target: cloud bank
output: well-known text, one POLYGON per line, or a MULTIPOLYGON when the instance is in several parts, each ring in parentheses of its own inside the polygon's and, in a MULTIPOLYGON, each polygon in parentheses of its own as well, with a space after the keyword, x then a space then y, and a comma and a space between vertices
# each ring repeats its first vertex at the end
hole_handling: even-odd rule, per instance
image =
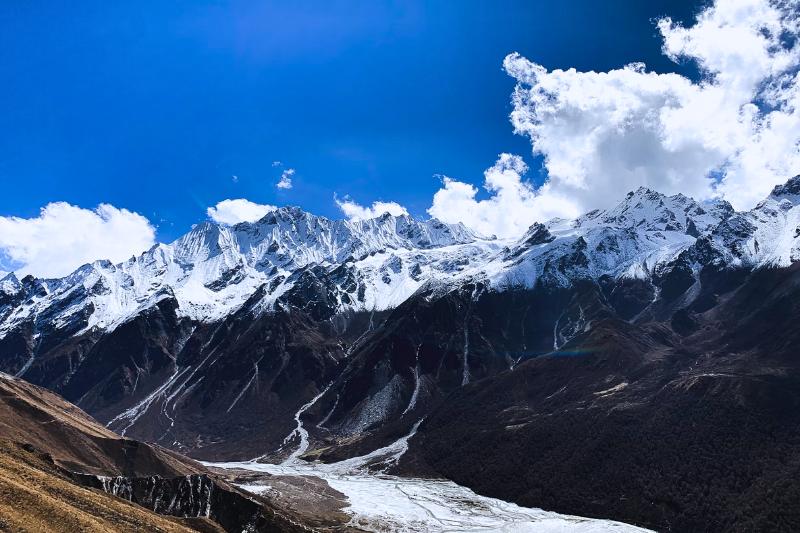
POLYGON ((260 219, 269 212, 275 210, 276 206, 255 203, 245 199, 226 199, 207 209, 207 214, 210 219, 220 224, 227 225, 233 225, 242 222, 254 222, 260 219))
POLYGON ((518 157, 502 153, 496 164, 486 172, 484 185, 491 197, 481 201, 474 199, 477 191, 472 185, 448 178, 434 197, 429 213, 448 222, 462 221, 482 232, 506 236, 519 235, 530 223, 556 216, 570 217, 592 208, 606 207, 619 200, 620 194, 642 185, 670 194, 680 192, 702 199, 724 197, 738 209, 750 208, 774 187, 800 171, 800 1, 771 2, 767 0, 729 0, 716 2, 701 12, 692 26, 684 27, 665 17, 656 24, 663 41, 663 53, 675 61, 694 61, 704 76, 698 83, 680 75, 648 72, 644 64, 637 63, 606 72, 547 69, 515 53, 505 57, 504 70, 516 80, 511 118, 516 133, 530 137, 534 154, 543 156, 548 180, 537 189, 521 179, 526 167, 518 157))
POLYGON ((80 266, 98 259, 108 259, 114 262, 120 262, 151 247, 155 242, 155 230, 145 216, 107 204, 101 204, 93 210, 81 208, 64 202, 54 202, 42 208, 38 217, 31 218, 9 217, 0 217, 0 253, 11 262, 11 266, 20 276, 28 274, 48 278, 65 276, 80 266))

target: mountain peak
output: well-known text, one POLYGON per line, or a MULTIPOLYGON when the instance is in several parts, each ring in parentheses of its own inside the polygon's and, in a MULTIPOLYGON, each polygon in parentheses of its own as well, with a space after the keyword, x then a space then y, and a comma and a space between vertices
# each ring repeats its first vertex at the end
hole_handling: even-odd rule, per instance
POLYGON ((633 191, 630 191, 627 195, 628 199, 634 196, 645 196, 655 198, 664 197, 665 195, 646 186, 640 186, 633 191))
POLYGON ((0 293, 4 293, 8 295, 18 293, 21 289, 22 286, 19 280, 13 272, 8 273, 4 273, 6 274, 0 278, 0 293))
POLYGON ((800 175, 796 175, 785 182, 784 184, 775 186, 770 195, 777 198, 792 196, 800 196, 800 175))
POLYGON ((233 238, 228 227, 209 221, 205 221, 196 225, 187 233, 172 243, 176 258, 182 263, 192 263, 210 258, 234 247, 233 238))
POLYGON ((732 206, 724 200, 717 200, 701 203, 681 193, 669 196, 644 186, 642 186, 627 194, 624 199, 611 209, 591 211, 575 220, 573 228, 604 227, 639 229, 647 231, 671 231, 683 233, 696 237, 707 232, 734 213, 732 206))
POLYGON ((322 218, 308 212, 304 210, 298 206, 283 206, 276 209, 271 212, 282 218, 296 219, 309 218, 322 218))

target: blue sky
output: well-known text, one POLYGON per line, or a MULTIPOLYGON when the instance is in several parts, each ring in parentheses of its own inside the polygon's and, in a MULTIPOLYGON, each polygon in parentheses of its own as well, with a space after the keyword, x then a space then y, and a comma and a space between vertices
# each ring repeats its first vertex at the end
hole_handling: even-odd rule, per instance
POLYGON ((539 184, 544 178, 540 158, 533 158, 529 139, 514 134, 508 118, 515 81, 502 70, 502 59, 513 50, 546 67, 604 71, 642 60, 654 71, 695 75, 692 63, 678 64, 663 56, 653 19, 666 15, 688 23, 701 6, 698 2, 628 1, 522 2, 183 2, 3 2, 0 11, 0 216, 35 217, 48 202, 61 201, 90 209, 104 202, 143 214, 157 227, 157 240, 170 241, 206 217, 206 208, 230 197, 277 205, 298 205, 317 214, 340 217, 333 194, 367 204, 379 199, 400 202, 413 214, 425 216, 434 192, 442 186, 434 174, 444 174, 480 186, 484 172, 503 151, 521 155, 531 168, 528 177, 539 184), (276 159, 296 170, 291 190, 276 189, 282 167, 271 166, 276 159))

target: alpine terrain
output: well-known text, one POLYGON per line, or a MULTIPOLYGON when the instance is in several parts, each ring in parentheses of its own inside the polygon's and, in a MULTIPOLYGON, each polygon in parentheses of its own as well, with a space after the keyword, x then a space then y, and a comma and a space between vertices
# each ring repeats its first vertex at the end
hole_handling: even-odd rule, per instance
MULTIPOLYGON (((556 513, 611 520, 664 531, 797 530, 800 524, 800 361, 800 264, 800 175, 781 185, 751 211, 737 213, 726 201, 704 202, 642 188, 628 193, 611 209, 536 223, 519 239, 500 239, 457 225, 388 214, 362 221, 329 220, 289 206, 275 209, 256 222, 228 226, 204 221, 171 244, 160 244, 119 264, 97 260, 60 279, 17 278, 13 272, 0 279, 0 367, 6 387, 28 387, 20 379, 61 395, 106 426, 91 428, 93 436, 124 447, 131 441, 163 459, 183 454, 207 465, 180 458, 169 475, 212 476, 237 498, 243 489, 284 509, 300 505, 279 488, 291 476, 315 476, 318 491, 342 494, 347 527, 367 529, 405 527, 422 531, 466 528, 473 523, 493 531, 509 521, 524 527, 627 528, 622 524, 565 517, 556 513), (371 480, 409 498, 402 508, 378 510, 363 488, 371 480), (470 502, 459 512, 455 502, 470 502)), ((126 473, 109 463, 103 475, 151 476, 155 467, 126 473)), ((68 466, 83 459, 75 449, 61 459, 68 466)))

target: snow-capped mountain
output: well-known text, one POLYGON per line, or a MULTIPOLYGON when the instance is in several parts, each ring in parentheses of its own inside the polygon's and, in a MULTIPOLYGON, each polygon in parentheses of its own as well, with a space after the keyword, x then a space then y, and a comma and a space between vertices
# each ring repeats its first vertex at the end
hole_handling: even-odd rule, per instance
POLYGON ((767 266, 786 267, 800 259, 800 180, 800 176, 795 176, 783 185, 776 186, 768 197, 751 210, 743 213, 736 213, 729 217, 712 232, 708 241, 703 243, 714 258, 716 264, 729 267, 762 267, 767 266))
POLYGON ((343 267, 342 284, 337 286, 338 310, 380 310, 399 304, 426 281, 458 271, 472 258, 485 256, 497 247, 494 242, 481 237, 460 224, 450 225, 435 220, 417 221, 407 216, 386 215, 366 221, 337 221, 312 215, 297 208, 290 207, 275 210, 256 223, 243 223, 228 227, 209 222, 202 222, 171 244, 159 244, 138 256, 116 265, 102 260, 83 266, 65 278, 52 280, 27 279, 28 290, 11 273, 0 280, 0 290, 18 306, 0 312, 0 336, 18 324, 56 308, 51 325, 62 329, 77 319, 82 321, 80 331, 96 328, 110 329, 166 297, 176 297, 180 316, 207 322, 227 316, 247 301, 259 287, 267 287, 260 307, 270 310, 282 294, 297 281, 300 271, 315 264, 331 271, 343 267))
MULTIPOLYGON (((534 284, 541 279, 565 285, 580 277, 597 278, 603 275, 646 277, 733 214, 732 208, 724 202, 702 205, 682 195, 668 197, 641 187, 608 211, 593 211, 573 221, 557 220, 535 225, 517 242, 484 238, 460 224, 445 224, 434 219, 420 222, 408 216, 385 216, 363 221, 328 220, 292 207, 277 209, 258 221, 228 227, 205 221, 171 244, 159 244, 140 255, 115 265, 102 260, 83 266, 65 278, 52 280, 28 279, 24 286, 12 273, 0 280, 0 288, 10 302, 0 314, 0 335, 50 309, 54 328, 80 325, 77 331, 112 328, 168 296, 177 299, 179 315, 206 322, 218 320, 242 306, 261 287, 267 288, 259 307, 269 311, 301 277, 300 272, 314 265, 336 274, 332 297, 336 303, 335 312, 390 309, 397 306, 422 287, 439 282, 449 286, 472 279, 488 279, 494 288, 534 284)), ((737 214, 733 223, 756 227, 750 220, 761 223, 768 205, 772 211, 787 213, 772 196, 759 208, 748 214, 737 214)), ((781 206, 791 201, 784 192, 781 206)))
MULTIPOLYGON (((416 293, 444 294, 468 285, 496 292, 545 286, 565 288, 583 280, 641 280, 647 285, 636 298, 655 298, 657 280, 679 271, 692 278, 707 263, 725 267, 786 266, 797 258, 800 178, 791 179, 750 212, 736 214, 726 201, 700 203, 680 194, 669 197, 643 187, 631 192, 613 209, 592 211, 574 220, 557 219, 535 224, 519 239, 502 241, 481 236, 462 225, 386 214, 366 221, 329 220, 292 207, 277 209, 256 222, 226 226, 204 221, 171 244, 160 244, 118 265, 99 259, 60 279, 17 278, 12 272, 0 279, 0 339, 23 330, 34 347, 52 336, 72 337, 107 333, 165 301, 175 301, 175 317, 199 324, 213 324, 244 310, 253 317, 280 309, 303 308, 316 320, 360 312, 376 313, 397 308, 416 293)), ((27 348, 23 366, 6 368, 20 375, 26 372, 39 349, 27 348)))
POLYGON ((721 222, 733 214, 733 208, 725 202, 712 202, 703 205, 683 195, 667 196, 643 187, 626 195, 624 200, 610 210, 595 210, 571 221, 559 219, 532 226, 523 238, 508 249, 499 268, 490 271, 493 285, 498 287, 523 284, 530 286, 541 280, 551 284, 568 285, 579 279, 598 279, 603 276, 618 278, 647 278, 696 242, 697 238, 710 232, 721 222))
POLYGON ((21 288, 21 284, 17 278, 13 273, 8 273, 4 272, 2 277, 0 277, 0 294, 7 296, 12 296, 18 293, 21 288))

